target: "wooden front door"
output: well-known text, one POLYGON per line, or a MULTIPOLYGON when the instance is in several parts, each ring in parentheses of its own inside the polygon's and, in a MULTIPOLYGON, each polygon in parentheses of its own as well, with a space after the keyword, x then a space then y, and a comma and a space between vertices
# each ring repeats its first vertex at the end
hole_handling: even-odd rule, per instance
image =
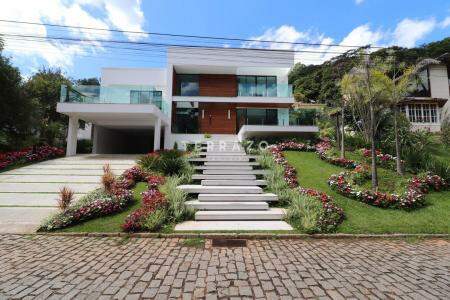
POLYGON ((236 108, 235 104, 223 103, 199 103, 200 133, 219 134, 236 134, 236 108))

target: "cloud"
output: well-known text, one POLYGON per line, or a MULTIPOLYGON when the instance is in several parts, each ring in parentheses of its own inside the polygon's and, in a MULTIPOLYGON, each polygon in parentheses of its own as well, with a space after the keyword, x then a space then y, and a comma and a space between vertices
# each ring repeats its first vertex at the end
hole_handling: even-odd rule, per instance
POLYGON ((299 61, 305 64, 319 64, 333 57, 350 49, 349 47, 340 47, 334 45, 378 45, 383 38, 384 34, 380 30, 372 31, 369 25, 365 24, 357 27, 350 32, 347 36, 343 38, 341 42, 337 43, 330 37, 310 30, 306 31, 298 31, 295 27, 288 25, 283 25, 278 28, 272 28, 265 31, 262 35, 249 38, 259 41, 243 43, 243 47, 259 47, 272 49, 293 50, 298 51, 295 55, 295 62, 299 61), (303 43, 322 44, 317 46, 312 45, 269 43, 257 42, 265 40, 284 41, 292 43, 303 43))
MULTIPOLYGON (((14 0, 3 3, 0 12, 0 19, 11 20, 20 20, 38 23, 48 23, 60 25, 110 29, 141 31, 145 20, 141 7, 141 0, 75 0, 70 2, 63 0, 46 0, 38 1, 14 0)), ((31 69, 36 69, 40 61, 44 61, 51 67, 59 67, 66 69, 73 66, 75 55, 94 55, 105 51, 100 42, 64 43, 42 39, 13 37, 4 36, 5 42, 5 51, 11 54, 16 61, 23 61, 26 57, 30 63, 26 68, 31 69)), ((11 35, 28 35, 44 37, 52 35, 69 36, 85 39, 110 39, 113 33, 103 30, 99 31, 73 28, 64 29, 47 27, 43 25, 31 25, 0 22, 0 32, 11 35)), ((124 34, 127 39, 133 41, 145 38, 145 35, 135 34, 124 34)))
POLYGON ((362 4, 364 1, 365 0, 355 0, 355 4, 358 5, 362 4))
POLYGON ((395 45, 405 47, 415 47, 417 43, 438 26, 442 28, 450 26, 450 17, 448 17, 438 24, 434 18, 418 20, 406 18, 399 22, 393 30, 372 29, 369 23, 358 26, 353 29, 339 42, 335 42, 334 39, 322 33, 318 33, 311 30, 300 31, 290 25, 283 25, 277 28, 271 28, 265 31, 262 35, 250 38, 258 41, 243 43, 243 47, 255 47, 275 49, 293 50, 297 51, 295 58, 296 62, 300 61, 305 64, 319 64, 346 51, 355 48, 343 46, 390 46, 395 45), (310 45, 281 44, 277 43, 266 43, 258 42, 260 40, 271 40, 301 43, 301 42, 323 44, 318 46, 310 45), (316 53, 308 53, 303 51, 312 51, 316 53), (329 44, 340 45, 340 46, 332 46, 329 44))
POLYGON ((438 25, 442 28, 446 28, 450 26, 450 16, 447 17, 438 25))
POLYGON ((414 47, 418 41, 424 37, 433 30, 436 26, 436 22, 434 18, 429 19, 425 20, 414 20, 407 18, 399 22, 393 34, 394 38, 393 41, 395 45, 406 47, 414 47))

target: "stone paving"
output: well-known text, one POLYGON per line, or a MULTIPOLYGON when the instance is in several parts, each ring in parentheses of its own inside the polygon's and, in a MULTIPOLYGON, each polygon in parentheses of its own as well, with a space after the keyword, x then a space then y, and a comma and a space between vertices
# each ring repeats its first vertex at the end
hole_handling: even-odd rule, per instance
POLYGON ((323 299, 366 298, 445 299, 450 295, 450 241, 441 239, 415 241, 366 239, 350 240, 329 239, 285 240, 249 240, 245 248, 215 248, 208 239, 204 248, 184 247, 181 239, 112 238, 0 235, 0 298, 101 299, 136 299, 140 298, 159 299, 215 299, 219 298, 280 299, 318 298, 323 299))

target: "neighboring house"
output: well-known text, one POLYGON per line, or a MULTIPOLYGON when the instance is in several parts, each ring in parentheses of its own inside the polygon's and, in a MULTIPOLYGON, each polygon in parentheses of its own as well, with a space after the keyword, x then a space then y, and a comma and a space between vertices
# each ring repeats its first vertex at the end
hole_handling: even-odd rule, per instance
POLYGON ((318 127, 314 125, 314 114, 306 113, 299 113, 301 109, 291 107, 294 102, 292 86, 288 84, 288 74, 294 63, 294 53, 289 51, 264 51, 240 49, 224 49, 177 47, 172 47, 167 50, 167 67, 162 69, 152 68, 141 69, 115 68, 103 68, 101 76, 101 86, 78 86, 61 88, 61 101, 57 107, 57 111, 69 116, 67 156, 76 154, 76 144, 78 124, 79 119, 92 124, 93 153, 142 153, 163 148, 172 149, 176 142, 181 148, 184 143, 211 140, 242 140, 252 136, 295 135, 308 135, 318 132, 318 127))
POLYGON ((437 58, 442 64, 430 65, 418 75, 420 80, 414 90, 400 105, 401 110, 406 116, 411 123, 413 130, 418 130, 422 129, 434 132, 440 132, 442 120, 450 117, 450 81, 449 77, 450 73, 450 55, 447 53, 437 58))

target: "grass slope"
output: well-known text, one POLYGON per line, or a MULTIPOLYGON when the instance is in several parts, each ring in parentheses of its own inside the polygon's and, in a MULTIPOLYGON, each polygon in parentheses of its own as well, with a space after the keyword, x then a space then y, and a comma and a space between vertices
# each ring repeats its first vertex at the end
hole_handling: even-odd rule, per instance
MULTIPOLYGON (((327 163, 319 159, 315 153, 307 152, 303 152, 287 151, 285 154, 290 164, 296 168, 298 174, 299 184, 303 187, 313 188, 325 192, 333 197, 338 205, 343 208, 347 219, 338 227, 338 232, 347 233, 450 233, 450 191, 426 194, 427 205, 426 207, 410 212, 399 210, 377 208, 342 196, 330 189, 327 182, 330 175, 343 171, 344 169, 327 163)), ((384 176, 389 175, 380 179, 381 184, 389 182, 392 186, 392 181, 404 180, 388 170, 381 169, 380 174, 384 176)))
POLYGON ((141 193, 147 189, 147 183, 139 182, 133 190, 134 198, 134 202, 123 211, 117 214, 103 217, 87 221, 74 226, 62 229, 60 232, 122 232, 121 226, 124 222, 125 218, 133 211, 141 206, 141 193))

